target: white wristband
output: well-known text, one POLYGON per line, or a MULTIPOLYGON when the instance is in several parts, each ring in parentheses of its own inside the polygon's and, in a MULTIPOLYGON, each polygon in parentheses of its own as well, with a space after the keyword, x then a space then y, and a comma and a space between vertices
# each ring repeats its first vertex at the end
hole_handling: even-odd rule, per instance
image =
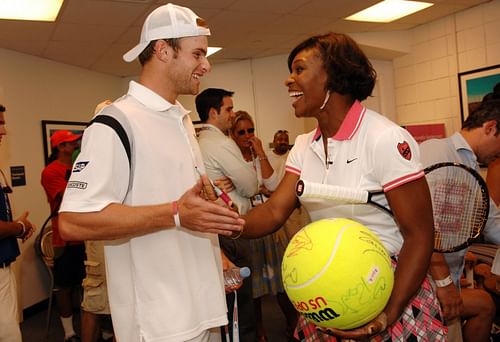
POLYGON ((449 274, 446 278, 439 280, 434 280, 436 284, 436 286, 440 288, 445 287, 453 283, 453 281, 450 275, 449 274))
POLYGON ((175 225, 179 227, 181 226, 179 214, 178 209, 178 205, 177 201, 173 201, 172 204, 173 216, 175 225))

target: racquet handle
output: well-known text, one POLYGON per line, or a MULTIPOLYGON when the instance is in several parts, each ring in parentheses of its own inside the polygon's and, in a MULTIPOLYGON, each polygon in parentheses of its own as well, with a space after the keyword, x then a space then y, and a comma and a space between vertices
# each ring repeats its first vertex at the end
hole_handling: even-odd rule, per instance
POLYGON ((355 189, 344 187, 312 182, 301 179, 296 183, 296 196, 304 198, 320 198, 332 200, 340 203, 359 204, 364 204, 368 203, 369 197, 368 191, 355 189))

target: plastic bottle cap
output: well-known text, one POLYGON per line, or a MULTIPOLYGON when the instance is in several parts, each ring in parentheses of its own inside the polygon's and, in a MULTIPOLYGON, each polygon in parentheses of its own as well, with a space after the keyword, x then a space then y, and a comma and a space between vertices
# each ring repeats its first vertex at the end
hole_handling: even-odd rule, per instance
POLYGON ((242 278, 246 278, 246 277, 250 276, 251 272, 251 270, 247 267, 244 267, 240 268, 240 275, 242 278))

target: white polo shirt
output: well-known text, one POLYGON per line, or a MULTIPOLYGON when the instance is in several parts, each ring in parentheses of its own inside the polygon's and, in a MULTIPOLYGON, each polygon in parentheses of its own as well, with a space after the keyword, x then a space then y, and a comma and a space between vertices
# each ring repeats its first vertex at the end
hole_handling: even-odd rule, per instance
MULTIPOLYGON (((226 307, 219 247, 217 235, 190 231, 181 227, 172 227, 153 233, 108 243, 105 247, 110 305, 115 332, 119 341, 185 341, 197 336, 205 330, 227 324, 226 307)), ((75 164, 60 211, 68 212, 93 212, 101 210, 111 203, 122 203, 133 206, 151 205, 169 202, 177 199, 187 190, 193 186, 198 178, 195 165, 204 170, 197 145, 193 126, 186 110, 178 103, 172 105, 151 90, 135 82, 130 82, 129 93, 114 103, 128 118, 133 137, 132 162, 133 168, 131 189, 127 192, 129 180, 129 163, 121 141, 111 128, 103 124, 95 123, 85 130, 82 143, 82 150, 75 164)), ((100 114, 105 114, 112 107, 106 107, 100 114)))
MULTIPOLYGON (((319 128, 307 134, 298 136, 288 158, 286 170, 296 174, 302 179, 314 182, 342 186, 356 189, 388 191, 396 187, 424 176, 419 160, 419 150, 416 142, 407 131, 381 115, 363 107, 357 100, 350 109, 337 133, 327 140, 328 157, 325 156, 323 140, 319 128)), ((377 234, 391 255, 398 253, 402 246, 403 238, 393 218, 381 210, 369 205, 339 205, 326 200, 308 199, 301 199, 313 221, 325 218, 339 217, 352 219, 361 223, 377 234)), ((387 201, 385 196, 377 196, 373 199, 387 207, 387 201)))

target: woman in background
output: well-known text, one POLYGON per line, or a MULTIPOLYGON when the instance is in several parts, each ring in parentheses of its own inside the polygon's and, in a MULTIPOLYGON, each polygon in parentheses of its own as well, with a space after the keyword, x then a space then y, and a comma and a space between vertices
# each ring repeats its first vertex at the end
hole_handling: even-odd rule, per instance
MULTIPOLYGON (((263 323, 262 304, 262 297, 266 295, 275 296, 280 307, 285 316, 287 324, 287 333, 291 340, 297 321, 297 313, 284 291, 281 276, 281 264, 286 246, 289 241, 283 242, 283 238, 276 242, 275 234, 270 234, 258 239, 250 240, 252 249, 252 285, 258 342, 268 341, 263 323)), ((236 111, 231 132, 231 136, 240 149, 244 158, 248 163, 252 163, 255 168, 261 191, 251 199, 252 207, 262 204, 270 193, 275 190, 279 182, 279 178, 271 177, 275 173, 263 148, 261 140, 255 134, 255 129, 252 117, 246 111, 236 111), (270 177, 274 182, 266 181, 270 177)))

